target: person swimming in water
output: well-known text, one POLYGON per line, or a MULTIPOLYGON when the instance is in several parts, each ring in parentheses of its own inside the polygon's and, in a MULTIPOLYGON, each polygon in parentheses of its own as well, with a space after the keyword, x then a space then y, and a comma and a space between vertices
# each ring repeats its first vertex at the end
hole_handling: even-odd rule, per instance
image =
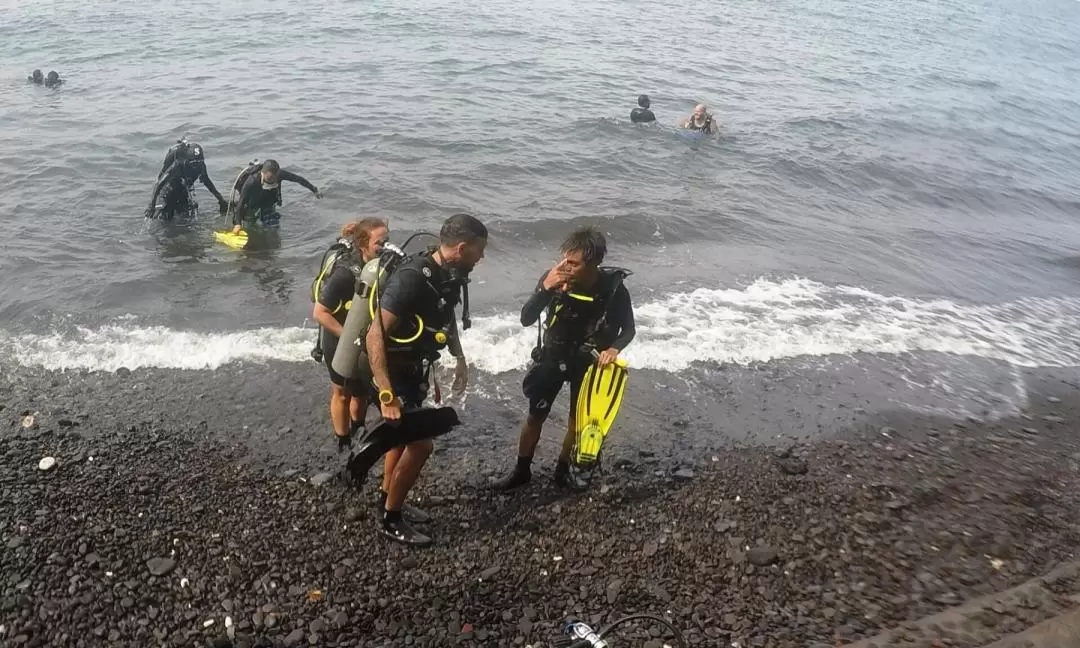
POLYGON ((35 69, 31 75, 27 77, 27 81, 36 85, 44 85, 44 75, 40 69, 35 69))
POLYGON ((698 104, 695 108, 693 114, 681 122, 680 127, 689 130, 698 131, 706 134, 713 135, 718 134, 719 130, 719 122, 709 113, 706 104, 698 104))
POLYGON ((63 81, 55 70, 49 72, 46 79, 45 78, 44 86, 48 88, 52 88, 59 87, 63 82, 63 81))
POLYGON ((647 95, 643 94, 638 97, 638 107, 633 109, 630 114, 630 119, 632 123, 644 123, 655 122, 656 118, 653 112, 649 109, 650 105, 650 100, 647 95))
POLYGON ((252 222, 257 221, 266 226, 276 227, 280 218, 275 208, 282 203, 281 190, 281 182, 286 181, 297 183, 311 191, 320 200, 322 195, 318 188, 300 175, 282 169, 277 161, 269 159, 259 164, 251 164, 243 171, 234 183, 233 197, 233 233, 241 232, 246 221, 252 222))

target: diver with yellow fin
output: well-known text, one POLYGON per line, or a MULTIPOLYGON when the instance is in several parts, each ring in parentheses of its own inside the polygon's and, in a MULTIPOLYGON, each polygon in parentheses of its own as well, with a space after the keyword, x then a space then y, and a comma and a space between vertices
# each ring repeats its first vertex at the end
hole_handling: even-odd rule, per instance
POLYGON ((438 246, 407 258, 401 250, 388 244, 375 269, 361 272, 371 284, 360 286, 352 301, 367 306, 350 308, 331 366, 339 373, 368 388, 371 402, 379 402, 382 419, 357 438, 346 471, 355 483, 362 483, 371 467, 384 455, 384 480, 380 492, 381 532, 393 541, 415 546, 428 546, 433 539, 411 525, 431 520, 429 515, 406 504, 406 498, 433 449, 432 439, 459 424, 456 412, 451 407, 423 407, 433 377, 432 365, 446 348, 458 359, 453 391, 465 391, 468 369, 457 332, 455 307, 462 302, 462 328, 469 327, 467 287, 470 272, 483 257, 488 235, 486 227, 470 214, 455 214, 447 219, 440 230, 438 246))
POLYGON ((589 469, 597 463, 602 441, 614 419, 626 385, 627 371, 619 353, 630 344, 636 334, 631 297, 623 282, 631 273, 625 269, 601 266, 607 251, 606 239, 599 230, 586 226, 571 233, 561 246, 562 260, 542 276, 533 294, 521 310, 522 326, 538 325, 538 340, 532 354, 533 363, 523 379, 523 392, 529 400, 529 414, 519 436, 517 464, 508 475, 494 483, 496 490, 511 490, 531 481, 531 464, 544 424, 563 385, 569 381, 571 404, 568 425, 555 471, 555 481, 561 486, 577 490, 588 486, 571 467, 589 469))

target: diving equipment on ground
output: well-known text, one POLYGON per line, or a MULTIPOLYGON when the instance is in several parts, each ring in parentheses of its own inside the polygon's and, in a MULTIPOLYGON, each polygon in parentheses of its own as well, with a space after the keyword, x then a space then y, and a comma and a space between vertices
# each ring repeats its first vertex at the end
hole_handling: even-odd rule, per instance
POLYGON ((362 485, 371 469, 385 453, 394 448, 411 443, 444 435, 461 423, 455 408, 446 406, 434 408, 426 407, 403 411, 401 418, 397 421, 381 420, 369 428, 354 444, 354 449, 347 463, 346 474, 356 486, 362 485))
POLYGON ((669 631, 680 648, 689 648, 689 645, 680 631, 670 622, 658 616, 649 614, 635 614, 618 619, 600 630, 595 630, 583 622, 573 619, 567 619, 563 630, 564 636, 557 637, 552 643, 557 648, 615 648, 605 638, 617 627, 633 621, 650 621, 665 627, 669 631))

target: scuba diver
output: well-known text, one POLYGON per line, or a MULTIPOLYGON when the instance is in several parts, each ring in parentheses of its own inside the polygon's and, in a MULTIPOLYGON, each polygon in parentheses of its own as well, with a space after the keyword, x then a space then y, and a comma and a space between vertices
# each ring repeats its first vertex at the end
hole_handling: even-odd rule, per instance
POLYGON ((692 115, 681 122, 680 127, 688 130, 697 131, 710 135, 718 134, 719 130, 719 123, 708 110, 706 105, 702 104, 698 104, 695 108, 692 115))
POLYGON ((27 77, 27 81, 36 85, 44 85, 44 75, 40 69, 35 69, 30 76, 27 77))
POLYGON ((63 82, 56 71, 50 71, 47 76, 44 82, 44 86, 47 88, 55 88, 60 86, 63 82))
POLYGON ((200 144, 188 142, 187 138, 182 138, 168 150, 156 183, 149 206, 144 214, 146 218, 160 218, 164 220, 170 220, 177 216, 194 215, 198 205, 191 200, 192 189, 196 180, 200 181, 217 200, 222 211, 227 207, 227 203, 208 176, 203 149, 200 144))
POLYGON ((638 97, 638 107, 633 109, 630 115, 630 119, 632 123, 644 123, 655 122, 656 118, 654 114, 650 109, 650 100, 647 95, 643 94, 638 97))
POLYGON ((612 364, 635 337, 636 331, 630 295, 623 282, 630 272, 619 268, 600 267, 607 251, 606 241, 600 230, 584 226, 570 234, 561 246, 562 260, 541 277, 534 292, 521 311, 522 326, 538 325, 538 343, 532 353, 533 364, 523 378, 523 393, 529 400, 528 417, 520 433, 516 467, 507 475, 493 484, 496 490, 510 490, 527 484, 531 479, 531 463, 545 422, 553 404, 564 384, 569 382, 571 403, 568 427, 554 474, 558 486, 579 490, 587 486, 570 472, 570 458, 577 437, 575 415, 579 391, 585 375, 594 362, 601 367, 612 364), (546 308, 547 314, 542 326, 539 319, 546 308))
POLYGON ((299 175, 282 169, 276 160, 269 159, 259 164, 252 163, 239 174, 233 186, 233 233, 239 233, 242 229, 245 221, 257 220, 265 226, 274 227, 281 220, 276 208, 282 204, 281 181, 297 182, 313 193, 316 197, 321 199, 322 195, 318 188, 299 175))
MULTIPOLYGON (((468 310, 467 287, 469 274, 484 255, 488 234, 486 227, 472 215, 460 213, 449 217, 441 227, 438 246, 404 260, 390 275, 378 300, 377 315, 368 328, 365 338, 367 369, 371 378, 369 382, 386 423, 402 422, 422 405, 427 395, 432 364, 439 356, 439 351, 447 347, 457 359, 453 391, 464 391, 468 378, 468 370, 457 331, 454 309, 465 294, 462 311, 468 310)), ((384 475, 380 498, 382 513, 381 532, 393 541, 415 546, 430 546, 432 538, 411 526, 431 519, 426 513, 405 505, 407 496, 434 447, 430 435, 385 453, 384 475)), ((463 329, 468 327, 468 321, 463 312, 463 329)))
MULTIPOLYGON (((312 285, 312 295, 314 300, 313 317, 321 326, 316 354, 322 356, 329 372, 331 382, 330 415, 340 451, 350 446, 353 422, 363 425, 367 404, 367 393, 363 390, 354 394, 349 381, 331 366, 347 315, 352 306, 357 276, 363 266, 380 255, 388 239, 388 226, 385 221, 375 218, 365 218, 346 224, 341 231, 341 238, 325 253, 319 274, 312 285)), ((357 303, 358 308, 366 305, 357 303)))

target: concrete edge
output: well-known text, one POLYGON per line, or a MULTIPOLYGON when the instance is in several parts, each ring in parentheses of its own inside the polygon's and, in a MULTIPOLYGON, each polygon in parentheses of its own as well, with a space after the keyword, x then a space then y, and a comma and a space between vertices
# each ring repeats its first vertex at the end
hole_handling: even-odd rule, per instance
MULTIPOLYGON (((1044 586, 1058 581, 1077 578, 1080 574, 1080 559, 1060 564, 1045 575, 1034 578, 1013 588, 967 601, 960 605, 883 632, 873 637, 846 644, 844 648, 888 648, 894 640, 913 631, 920 633, 930 641, 942 639, 943 629, 968 624, 973 617, 996 605, 1011 609, 1030 606, 1027 601, 1056 601, 1058 597, 1044 586)), ((1071 606, 1055 605, 1052 618, 1030 628, 1027 632, 1061 619, 1060 625, 1067 626, 1076 614, 1075 629, 1080 630, 1080 611, 1071 606), (1070 610, 1063 614, 1062 609, 1070 610)), ((965 638, 976 645, 989 642, 976 636, 978 632, 971 632, 965 638)), ((1055 648, 1067 648, 1073 644, 1047 643, 1055 648)), ((994 644, 994 648, 1003 648, 1013 644, 994 644)), ((964 629, 948 633, 964 635, 964 629)), ((1012 639, 1008 637, 999 641, 1007 641, 1012 639)))

